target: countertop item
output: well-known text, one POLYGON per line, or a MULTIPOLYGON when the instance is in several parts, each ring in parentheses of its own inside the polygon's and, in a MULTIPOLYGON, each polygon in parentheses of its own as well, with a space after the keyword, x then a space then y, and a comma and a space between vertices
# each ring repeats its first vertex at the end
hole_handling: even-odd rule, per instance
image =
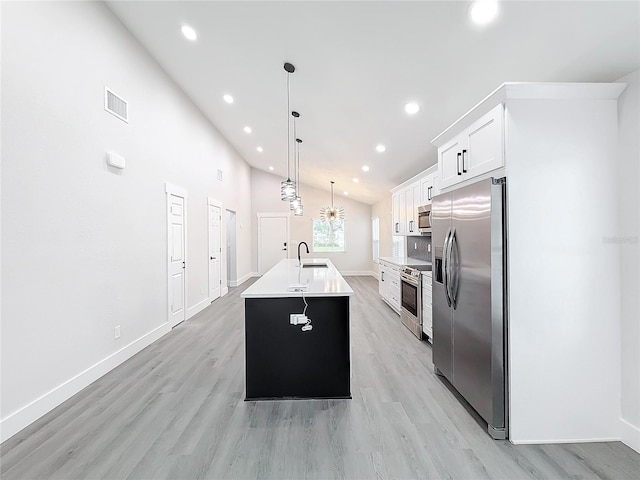
POLYGON ((241 298, 263 298, 296 297, 319 297, 352 296, 354 292, 330 260, 325 258, 307 258, 302 260, 302 265, 298 265, 298 259, 283 259, 241 294, 241 298))
POLYGON ((407 266, 411 267, 412 266, 428 266, 430 271, 433 262, 421 260, 409 257, 379 257, 379 259, 402 267, 407 266))

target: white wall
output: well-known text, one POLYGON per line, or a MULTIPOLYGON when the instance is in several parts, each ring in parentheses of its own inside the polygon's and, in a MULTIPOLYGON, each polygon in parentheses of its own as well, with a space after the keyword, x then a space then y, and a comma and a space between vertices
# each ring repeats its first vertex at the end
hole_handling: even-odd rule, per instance
MULTIPOLYGON (((346 253, 332 253, 310 254, 309 257, 327 257, 332 261, 338 270, 345 274, 371 274, 372 266, 371 206, 334 193, 334 203, 345 208, 345 231, 346 253)), ((304 213, 302 217, 291 216, 291 232, 289 258, 296 258, 296 248, 299 242, 306 241, 312 251, 312 219, 319 218, 320 209, 330 204, 330 192, 321 190, 302 184, 300 188, 300 195, 303 201, 304 213)), ((289 203, 280 200, 280 183, 283 178, 257 169, 251 169, 252 226, 252 231, 257 231, 257 213, 289 212, 289 203)), ((257 235, 252 235, 252 269, 257 272, 257 235)))
POLYGON ((617 81, 629 85, 619 99, 618 119, 619 123, 619 148, 617 178, 619 207, 618 208, 618 231, 609 233, 608 237, 616 237, 617 241, 609 244, 610 248, 619 248, 620 267, 621 307, 621 429, 623 441, 636 450, 640 452, 640 351, 639 264, 639 227, 640 213, 639 209, 640 161, 639 133, 640 129, 640 71, 637 70, 617 81))
MULTIPOLYGON (((250 196, 238 194, 250 190, 250 168, 157 65, 101 2, 2 2, 2 249, 1 427, 4 440, 167 331, 166 203, 164 185, 167 181, 188 190, 187 306, 190 314, 207 305, 207 195, 223 201, 223 207, 235 210, 247 233, 238 236, 238 251, 250 250, 250 196), (128 125, 102 110, 104 84, 129 101, 130 121, 128 125), (106 168, 105 153, 111 149, 126 157, 127 167, 122 173, 106 168), (114 340, 114 325, 121 325, 121 339, 114 340), (224 170, 224 182, 217 182, 216 169, 224 170)), ((249 258, 238 258, 238 275, 249 273, 252 265, 249 258)))

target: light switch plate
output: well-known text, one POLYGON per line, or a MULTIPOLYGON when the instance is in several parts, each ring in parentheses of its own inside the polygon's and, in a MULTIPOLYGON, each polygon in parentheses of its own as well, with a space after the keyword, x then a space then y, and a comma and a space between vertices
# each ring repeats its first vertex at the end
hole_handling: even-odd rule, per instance
POLYGON ((115 168, 122 169, 126 168, 125 167, 125 158, 117 154, 112 152, 108 152, 107 157, 107 164, 115 168))

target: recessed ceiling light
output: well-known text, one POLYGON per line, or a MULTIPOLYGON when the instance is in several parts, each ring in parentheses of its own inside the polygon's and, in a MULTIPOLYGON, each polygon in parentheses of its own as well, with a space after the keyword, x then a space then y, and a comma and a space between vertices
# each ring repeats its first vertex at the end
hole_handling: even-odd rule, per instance
POLYGON ((420 109, 420 106, 416 103, 412 102, 405 104, 405 112, 408 114, 413 114, 417 113, 420 109))
POLYGON ((186 39, 190 40, 191 41, 195 41, 197 38, 197 34, 196 32, 191 26, 187 25, 183 25, 181 28, 182 33, 186 39))
POLYGON ((355 183, 358 183, 359 181, 359 179, 358 178, 354 178, 351 180, 355 183))
POLYGON ((496 0, 475 0, 470 7, 469 14, 473 22, 479 25, 485 25, 492 21, 496 16, 498 12, 498 5, 496 0))
POLYGON ((274 167, 272 166, 270 166, 268 167, 270 171, 274 171, 274 167))
POLYGON ((252 133, 252 131, 251 127, 247 126, 245 126, 243 130, 244 130, 244 132, 248 134, 252 133))
POLYGON ((347 191, 344 191, 344 195, 347 196, 349 195, 347 191))
POLYGON ((259 145, 256 149, 257 151, 261 153, 263 152, 263 148, 260 146, 259 145))
POLYGON ((386 146, 382 144, 380 144, 375 147, 377 152, 381 153, 386 151, 386 146))
POLYGON ((362 167, 362 171, 367 172, 370 170, 369 166, 365 165, 363 166, 362 167))
POLYGON ((223 100, 228 103, 231 104, 235 101, 234 100, 232 96, 228 94, 226 94, 223 96, 223 100))

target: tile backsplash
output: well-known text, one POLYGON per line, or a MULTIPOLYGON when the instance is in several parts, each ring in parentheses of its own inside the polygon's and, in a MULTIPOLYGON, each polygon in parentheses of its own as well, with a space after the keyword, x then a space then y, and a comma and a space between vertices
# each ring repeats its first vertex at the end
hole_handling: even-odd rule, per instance
POLYGON ((425 235, 418 237, 406 237, 406 253, 407 257, 409 257, 425 261, 431 261, 431 235, 425 235))

